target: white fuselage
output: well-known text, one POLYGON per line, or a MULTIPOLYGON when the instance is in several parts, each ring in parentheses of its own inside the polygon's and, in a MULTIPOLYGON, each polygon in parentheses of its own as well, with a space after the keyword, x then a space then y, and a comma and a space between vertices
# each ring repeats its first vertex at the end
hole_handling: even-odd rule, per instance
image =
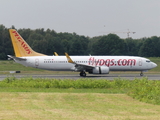
MULTIPOLYGON (((156 64, 152 62, 148 59, 142 57, 122 56, 70 56, 72 60, 76 63, 84 65, 95 66, 104 66, 109 67, 109 70, 112 71, 144 71, 149 70, 157 66, 156 64)), ((26 59, 26 61, 15 61, 26 66, 28 66, 41 69, 56 71, 76 71, 75 66, 75 64, 69 63, 66 57, 67 56, 35 56, 33 57, 21 57, 26 59)))

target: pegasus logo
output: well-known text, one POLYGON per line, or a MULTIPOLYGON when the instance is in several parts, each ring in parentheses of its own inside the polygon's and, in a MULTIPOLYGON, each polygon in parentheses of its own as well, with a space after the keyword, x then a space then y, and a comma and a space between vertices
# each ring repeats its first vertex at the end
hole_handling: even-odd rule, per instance
POLYGON ((19 43, 20 43, 21 47, 25 50, 27 54, 31 54, 32 53, 29 47, 28 46, 22 39, 16 31, 11 32, 13 33, 19 43))

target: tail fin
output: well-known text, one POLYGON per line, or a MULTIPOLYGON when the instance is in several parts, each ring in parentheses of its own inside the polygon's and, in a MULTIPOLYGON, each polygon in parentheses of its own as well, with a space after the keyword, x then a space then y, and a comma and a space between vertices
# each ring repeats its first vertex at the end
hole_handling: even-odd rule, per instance
POLYGON ((25 41, 19 34, 16 30, 12 29, 9 30, 9 31, 11 38, 11 39, 13 46, 16 58, 17 57, 22 57, 37 56, 46 56, 46 55, 39 53, 38 53, 33 50, 32 49, 25 41))

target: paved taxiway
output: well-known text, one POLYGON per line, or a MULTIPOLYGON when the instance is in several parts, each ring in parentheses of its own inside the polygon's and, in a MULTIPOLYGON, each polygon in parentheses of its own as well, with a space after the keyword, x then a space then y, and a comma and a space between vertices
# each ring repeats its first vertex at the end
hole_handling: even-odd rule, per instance
POLYGON ((119 78, 133 80, 136 78, 140 79, 141 78, 146 77, 150 80, 160 80, 160 74, 146 74, 142 77, 138 74, 116 74, 100 75, 92 75, 90 74, 85 77, 81 77, 77 74, 78 75, 73 74, 75 75, 68 75, 64 74, 60 75, 51 75, 43 74, 45 75, 41 74, 31 74, 33 75, 27 74, 11 74, 9 75, 0 75, 0 81, 6 79, 4 78, 13 76, 17 78, 31 77, 34 78, 48 78, 63 79, 76 79, 74 80, 78 79, 83 78, 81 79, 85 78, 98 79, 114 80, 112 79, 119 78))

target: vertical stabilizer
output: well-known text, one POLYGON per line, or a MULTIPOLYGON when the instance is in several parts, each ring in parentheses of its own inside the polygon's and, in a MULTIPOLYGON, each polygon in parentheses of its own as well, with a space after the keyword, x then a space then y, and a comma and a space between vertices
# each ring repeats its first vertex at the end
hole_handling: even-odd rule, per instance
POLYGON ((38 53, 33 50, 32 49, 26 42, 19 34, 15 29, 10 29, 9 31, 11 38, 11 39, 13 46, 16 58, 17 57, 22 57, 37 56, 46 56, 46 55, 39 53, 38 53))

